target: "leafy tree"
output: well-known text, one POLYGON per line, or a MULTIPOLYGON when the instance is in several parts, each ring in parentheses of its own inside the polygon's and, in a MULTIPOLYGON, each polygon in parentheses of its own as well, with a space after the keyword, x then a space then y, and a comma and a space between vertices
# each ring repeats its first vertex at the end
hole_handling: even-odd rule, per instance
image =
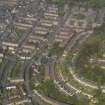
POLYGON ((92 9, 96 10, 96 15, 95 20, 96 20, 99 14, 99 10, 103 8, 104 6, 105 8, 105 0, 89 0, 88 5, 88 6, 94 8, 92 9))
POLYGON ((105 0, 89 0, 89 2, 90 6, 96 9, 99 9, 105 7, 105 0))

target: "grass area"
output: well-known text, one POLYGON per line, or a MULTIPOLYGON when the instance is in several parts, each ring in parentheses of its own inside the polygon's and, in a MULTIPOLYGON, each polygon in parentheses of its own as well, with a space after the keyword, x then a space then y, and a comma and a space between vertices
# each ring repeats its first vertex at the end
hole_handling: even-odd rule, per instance
POLYGON ((11 73, 11 77, 15 78, 19 76, 20 74, 19 75, 21 68, 21 62, 18 60, 16 63, 15 68, 14 66, 11 73))
POLYGON ((61 6, 65 4, 65 0, 51 0, 51 2, 55 3, 61 6))
MULTIPOLYGON (((94 96, 98 101, 97 104, 93 104, 93 103, 90 99, 89 102, 87 102, 87 104, 88 105, 104 105, 105 103, 104 98, 105 100, 105 94, 104 96, 100 88, 96 90, 97 89, 93 89, 87 86, 85 86, 79 83, 75 80, 74 79, 69 70, 68 69, 68 62, 64 62, 64 64, 60 65, 57 66, 57 71, 58 73, 61 69, 61 73, 66 80, 65 83, 70 83, 70 85, 71 85, 77 89, 82 91, 81 92, 87 93, 94 96)), ((82 99, 80 99, 79 102, 80 103, 76 105, 80 105, 86 105, 86 103, 84 104, 83 103, 82 99)))
MULTIPOLYGON (((21 104, 17 104, 20 105, 33 105, 33 104, 29 102, 25 102, 21 104)), ((38 105, 37 103, 36 105, 38 105)))
POLYGON ((0 69, 3 64, 4 64, 2 60, 0 63, 0 69))
POLYGON ((70 73, 70 71, 67 66, 65 66, 63 63, 62 65, 58 65, 59 66, 58 68, 59 68, 59 72, 61 72, 62 75, 63 75, 64 79, 66 79, 66 82, 65 83, 68 83, 77 89, 80 90, 85 93, 91 94, 94 95, 95 92, 97 91, 95 89, 93 89, 87 86, 85 86, 76 81, 73 77, 72 74, 70 73), (63 66, 62 66, 63 65, 63 66))
POLYGON ((59 46, 60 44, 61 43, 57 42, 56 43, 55 42, 53 46, 50 50, 49 48, 49 52, 48 55, 50 56, 54 55, 58 56, 62 55, 64 48, 59 46))
POLYGON ((24 33, 24 30, 16 28, 18 29, 15 30, 17 39, 20 39, 21 38, 23 33, 24 33))
POLYGON ((104 52, 105 54, 105 48, 102 47, 102 44, 105 40, 105 36, 103 35, 95 35, 91 37, 85 42, 85 43, 82 47, 82 48, 79 53, 75 63, 76 63, 76 68, 75 72, 81 76, 82 76, 87 79, 91 80, 97 83, 97 84, 101 84, 103 85, 105 81, 105 70, 100 67, 102 66, 97 64, 99 63, 95 64, 97 63, 92 63, 91 64, 90 59, 95 59, 95 61, 98 59, 102 59, 103 57, 104 52))
POLYGON ((81 14, 76 14, 75 13, 74 18, 79 19, 85 19, 85 16, 81 14))
POLYGON ((71 96, 73 97, 66 95, 59 90, 53 82, 52 80, 48 80, 46 81, 45 81, 37 87, 39 91, 45 95, 58 101, 70 104, 77 105, 88 105, 87 102, 88 104, 88 100, 84 99, 83 100, 80 96, 78 100, 76 96, 71 96))
POLYGON ((4 79, 5 74, 7 71, 5 70, 9 70, 9 67, 5 59, 4 58, 0 65, 0 70, 2 70, 1 74, 2 74, 0 78, 1 78, 0 82, 4 83, 7 82, 7 78, 5 77, 4 79))

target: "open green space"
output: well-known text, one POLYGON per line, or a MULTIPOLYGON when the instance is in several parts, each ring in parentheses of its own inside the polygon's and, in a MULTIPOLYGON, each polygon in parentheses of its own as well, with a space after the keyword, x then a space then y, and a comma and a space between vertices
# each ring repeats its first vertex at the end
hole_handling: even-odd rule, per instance
POLYGON ((62 55, 64 48, 65 47, 61 47, 59 42, 55 42, 57 43, 53 43, 55 44, 50 48, 48 52, 48 56, 54 56, 54 55, 59 57, 60 56, 62 55))
POLYGON ((11 73, 11 77, 14 78, 18 77, 20 74, 21 67, 22 65, 21 61, 17 60, 15 66, 12 68, 11 73))
POLYGON ((79 97, 79 100, 76 96, 72 96, 72 97, 65 94, 61 91, 60 92, 59 88, 57 88, 53 81, 54 80, 48 80, 46 81, 45 81, 42 83, 36 88, 38 88, 38 92, 39 91, 43 94, 58 101, 70 104, 79 105, 89 105, 88 102, 89 104, 89 100, 85 99, 87 98, 79 97))
POLYGON ((105 62, 104 63, 105 57, 102 56, 105 54, 105 46, 104 48, 105 44, 104 42, 105 40, 105 36, 101 34, 99 35, 95 35, 91 37, 85 42, 80 51, 74 63, 76 67, 75 72, 79 74, 79 75, 84 77, 85 78, 95 82, 98 84, 103 85, 105 82, 105 68, 101 68, 104 66, 105 62))
POLYGON ((16 28, 15 30, 17 39, 19 40, 22 36, 25 31, 21 29, 16 28))
POLYGON ((82 14, 76 14, 75 13, 74 18, 78 19, 82 20, 80 19, 85 19, 85 16, 82 14))
POLYGON ((83 92, 94 96, 94 95, 96 91, 96 89, 93 89, 87 86, 85 86, 81 84, 73 78, 72 74, 71 73, 69 68, 67 67, 69 66, 65 66, 63 63, 62 65, 58 65, 57 69, 59 69, 57 71, 62 74, 62 75, 65 80, 65 84, 68 83, 78 90, 83 92))

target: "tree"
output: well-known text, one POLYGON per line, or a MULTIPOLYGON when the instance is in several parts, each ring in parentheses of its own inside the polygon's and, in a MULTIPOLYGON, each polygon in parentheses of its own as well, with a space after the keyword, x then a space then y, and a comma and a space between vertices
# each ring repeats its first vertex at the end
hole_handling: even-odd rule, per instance
POLYGON ((99 9, 105 7, 105 0, 89 0, 89 3, 91 7, 95 9, 99 9))
POLYGON ((99 14, 99 10, 105 7, 105 0, 89 0, 88 5, 94 9, 95 11, 96 9, 96 15, 95 20, 96 20, 99 14))

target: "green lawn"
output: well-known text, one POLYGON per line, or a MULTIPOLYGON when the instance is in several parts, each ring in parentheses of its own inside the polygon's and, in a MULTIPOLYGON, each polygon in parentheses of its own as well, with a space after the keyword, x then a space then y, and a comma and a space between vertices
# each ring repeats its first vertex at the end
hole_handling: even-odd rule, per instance
POLYGON ((77 57, 75 64, 76 64, 76 68, 75 72, 79 74, 79 75, 84 77, 85 78, 93 81, 97 83, 101 82, 101 84, 104 84, 105 80, 105 70, 101 68, 101 66, 95 63, 91 63, 90 60, 91 59, 100 59, 104 58, 102 57, 105 52, 105 48, 102 47, 103 40, 104 42, 105 40, 105 36, 103 35, 95 35, 91 37, 84 43, 84 44, 81 49, 77 57))
POLYGON ((22 36, 24 32, 24 30, 16 28, 18 29, 15 30, 17 39, 20 39, 22 36))
POLYGON ((59 90, 53 82, 52 80, 48 80, 44 82, 38 86, 38 90, 42 92, 40 93, 44 93, 44 95, 45 95, 56 100, 61 102, 68 103, 68 104, 71 103, 77 105, 89 105, 87 104, 88 102, 88 100, 80 98, 79 101, 76 96, 71 96, 73 97, 64 94, 63 92, 59 90), (87 103, 85 103, 86 101, 87 103))
POLYGON ((20 74, 19 75, 21 68, 21 62, 19 61, 18 60, 15 66, 14 66, 11 72, 11 77, 14 78, 18 77, 20 74))

